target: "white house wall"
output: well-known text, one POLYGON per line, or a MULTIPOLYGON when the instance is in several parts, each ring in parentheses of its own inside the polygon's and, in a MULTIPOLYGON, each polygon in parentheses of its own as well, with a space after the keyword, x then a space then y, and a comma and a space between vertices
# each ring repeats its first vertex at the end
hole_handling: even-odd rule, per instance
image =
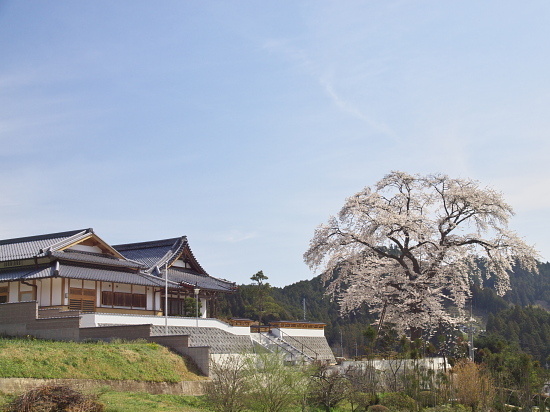
POLYGON ((324 337, 324 329, 312 329, 290 328, 272 328, 272 332, 275 336, 279 337, 287 335, 291 336, 310 337, 324 337))
POLYGON ((40 307, 41 306, 50 306, 52 305, 51 300, 52 282, 52 278, 48 279, 45 279, 38 282, 38 289, 39 295, 38 299, 40 307))
POLYGON ((146 305, 147 305, 146 309, 149 310, 160 310, 160 306, 157 307, 156 300, 157 302, 156 295, 154 292, 154 288, 148 287, 147 294, 147 301, 146 305))
POLYGON ((116 284, 115 282, 115 290, 113 291, 118 292, 130 293, 132 292, 132 288, 131 285, 127 284, 116 284))
POLYGON ((104 252, 99 247, 95 246, 90 246, 79 244, 75 245, 74 245, 67 249, 67 250, 71 250, 82 251, 92 253, 100 253, 104 252))
POLYGON ((19 286, 19 292, 17 297, 18 301, 33 301, 34 289, 32 286, 26 284, 20 283, 19 286))
POLYGON ((83 281, 79 279, 69 279, 69 287, 78 288, 82 288, 83 281))
POLYGON ((84 280, 83 283, 83 288, 88 289, 95 289, 96 287, 96 281, 88 280, 84 280))
POLYGON ((201 305, 200 311, 202 319, 207 317, 207 301, 205 298, 202 298, 200 299, 201 305))
POLYGON ((9 295, 8 302, 18 302, 19 300, 19 295, 18 282, 10 282, 9 287, 9 295))
POLYGON ((64 296, 64 292, 62 291, 63 281, 61 278, 52 278, 51 281, 52 292, 51 294, 52 298, 51 305, 54 306, 60 306, 63 304, 64 296))

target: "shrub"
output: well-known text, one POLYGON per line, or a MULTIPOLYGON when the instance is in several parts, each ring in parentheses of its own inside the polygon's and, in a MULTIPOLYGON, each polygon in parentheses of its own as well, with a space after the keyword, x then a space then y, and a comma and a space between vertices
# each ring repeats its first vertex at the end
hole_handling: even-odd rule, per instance
POLYGON ((369 405, 374 405, 377 403, 378 399, 376 395, 371 393, 361 392, 353 390, 354 389, 350 387, 347 395, 347 399, 351 406, 353 411, 358 410, 366 410, 369 405))
POLYGON ((462 404, 471 407, 474 412, 479 409, 486 410, 492 404, 495 397, 495 390, 492 379, 485 369, 479 365, 467 360, 462 360, 456 364, 453 371, 455 375, 453 381, 453 385, 456 399, 462 404))
POLYGON ((453 406, 449 405, 442 405, 431 408, 429 408, 423 409, 423 412, 469 412, 472 410, 471 409, 463 405, 459 404, 453 406))
POLYGON ((66 386, 60 385, 46 385, 28 391, 14 399, 6 408, 6 412, 32 412, 37 411, 60 412, 101 412, 105 411, 105 406, 101 403, 97 402, 92 396, 87 396, 66 386))
POLYGON ((399 411, 416 411, 416 401, 407 395, 403 393, 397 392, 390 392, 380 396, 380 404, 385 406, 392 410, 399 411))
POLYGON ((417 399, 419 403, 422 408, 432 407, 436 406, 436 398, 435 394, 430 391, 422 391, 418 393, 418 399, 417 399))

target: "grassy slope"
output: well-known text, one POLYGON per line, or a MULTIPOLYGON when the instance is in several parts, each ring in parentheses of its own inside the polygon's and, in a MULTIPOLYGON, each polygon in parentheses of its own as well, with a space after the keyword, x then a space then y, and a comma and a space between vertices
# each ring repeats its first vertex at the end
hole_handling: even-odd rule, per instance
POLYGON ((153 395, 145 393, 130 393, 107 391, 99 396, 99 401, 106 405, 106 412, 133 412, 137 411, 144 412, 153 411, 176 412, 205 412, 212 411, 202 397, 181 396, 171 395, 153 395))
POLYGON ((158 382, 176 382, 203 379, 195 373, 190 362, 155 343, 137 342, 89 343, 62 342, 26 339, 12 339, 0 338, 0 377, 40 378, 79 379, 132 380, 158 382))
MULTIPOLYGON (((211 412, 212 410, 202 397, 167 395, 153 395, 146 393, 117 392, 108 390, 104 390, 97 394, 98 396, 97 400, 106 406, 106 412, 185 412, 211 412)), ((0 412, 10 402, 14 399, 14 395, 7 395, 0 392, 0 412)))

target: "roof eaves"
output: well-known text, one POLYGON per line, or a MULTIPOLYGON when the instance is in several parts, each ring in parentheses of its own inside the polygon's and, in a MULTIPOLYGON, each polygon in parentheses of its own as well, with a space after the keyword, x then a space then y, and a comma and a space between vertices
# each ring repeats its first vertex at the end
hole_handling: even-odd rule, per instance
POLYGON ((171 257, 170 257, 167 262, 169 266, 170 265, 179 258, 186 246, 188 246, 187 237, 183 236, 178 239, 178 244, 174 251, 173 252, 171 257))
POLYGON ((186 235, 181 237, 172 239, 174 241, 172 246, 169 251, 166 252, 162 258, 161 258, 153 265, 147 270, 147 273, 152 273, 155 269, 160 270, 163 266, 167 265, 171 265, 181 254, 183 250, 187 244, 187 239, 186 235))
POLYGON ((170 279, 167 280, 164 278, 147 273, 141 272, 139 272, 136 274, 148 280, 153 281, 158 283, 158 286, 164 286, 167 282, 170 288, 178 288, 180 287, 180 283, 169 280, 170 279))
POLYGON ((188 243, 186 241, 187 245, 187 248, 190 254, 194 261, 197 265, 199 268, 205 275, 210 276, 204 269, 200 264, 194 255, 194 254, 191 249, 188 243))

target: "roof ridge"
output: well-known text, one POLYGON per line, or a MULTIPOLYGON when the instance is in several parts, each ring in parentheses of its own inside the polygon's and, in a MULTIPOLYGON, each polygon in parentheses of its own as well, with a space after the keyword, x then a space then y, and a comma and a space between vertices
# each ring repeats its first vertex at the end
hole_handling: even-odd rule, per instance
POLYGON ((61 260, 80 261, 83 259, 88 262, 83 256, 87 256, 99 258, 104 259, 109 262, 116 266, 131 266, 139 268, 143 268, 144 264, 140 262, 134 261, 130 259, 122 259, 112 255, 101 253, 88 252, 82 251, 66 250, 60 251, 54 251, 50 254, 54 257, 61 260))
POLYGON ((84 229, 76 230, 47 234, 30 236, 17 238, 8 239, 0 240, 0 245, 8 244, 13 243, 22 243, 31 241, 42 240, 59 237, 70 237, 82 232, 86 231, 90 231, 93 229, 84 229))
POLYGON ((70 236, 51 245, 44 249, 40 249, 39 253, 47 253, 51 251, 57 250, 65 246, 67 246, 74 242, 82 236, 90 233, 93 234, 93 229, 89 228, 76 233, 70 236))
POLYGON ((129 250, 140 249, 150 247, 156 247, 172 245, 176 242, 182 238, 186 238, 186 236, 182 236, 180 237, 150 241, 113 245, 112 247, 117 250, 124 250, 122 251, 129 250))

